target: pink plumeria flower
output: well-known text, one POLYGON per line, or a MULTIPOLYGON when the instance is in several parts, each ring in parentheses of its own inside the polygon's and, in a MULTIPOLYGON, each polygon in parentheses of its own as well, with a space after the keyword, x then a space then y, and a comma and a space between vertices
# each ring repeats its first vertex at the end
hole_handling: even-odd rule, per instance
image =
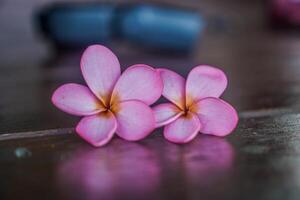
POLYGON ((163 81, 164 87, 162 95, 173 103, 165 103, 158 105, 153 108, 155 115, 156 123, 156 127, 160 127, 165 125, 164 130, 164 137, 171 142, 180 143, 186 143, 195 138, 199 131, 204 134, 208 134, 218 136, 224 136, 230 134, 236 126, 238 121, 238 117, 237 113, 233 107, 219 98, 224 91, 227 85, 227 79, 225 74, 220 70, 216 68, 204 65, 194 68, 189 74, 186 81, 183 77, 170 70, 164 69, 158 69, 161 75, 163 81))
POLYGON ((157 100, 161 95, 163 88, 162 80, 158 72, 149 66, 141 64, 134 65, 125 70, 121 76, 120 64, 116 56, 106 47, 99 45, 92 45, 87 48, 83 54, 81 60, 81 70, 88 87, 74 83, 67 84, 63 85, 56 90, 52 97, 52 102, 60 109, 70 114, 80 116, 84 116, 78 124, 75 131, 85 140, 96 147, 104 145, 111 140, 115 132, 122 138, 131 141, 137 141, 147 136, 155 127, 155 120, 153 112, 149 106, 157 100))

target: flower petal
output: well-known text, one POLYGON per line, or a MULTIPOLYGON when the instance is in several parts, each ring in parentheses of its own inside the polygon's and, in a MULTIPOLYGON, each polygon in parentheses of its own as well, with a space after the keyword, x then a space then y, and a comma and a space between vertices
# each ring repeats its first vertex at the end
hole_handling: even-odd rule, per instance
POLYGON ((168 140, 175 143, 186 143, 190 141, 196 137, 201 127, 201 125, 197 116, 198 115, 196 115, 192 113, 188 113, 186 116, 182 116, 177 119, 173 122, 164 127, 164 137, 168 140))
POLYGON ((172 122, 182 115, 184 113, 178 107, 173 104, 169 103, 163 103, 165 104, 160 104, 152 108, 154 113, 156 125, 156 127, 160 127, 170 123, 172 122))
POLYGON ((153 113, 150 107, 144 103, 140 101, 134 100, 128 100, 130 101, 125 101, 118 104, 114 111, 118 124, 117 133, 121 138, 131 141, 134 141, 139 140, 147 136, 150 132, 154 130, 155 125, 155 121, 153 113))
POLYGON ((80 116, 89 115, 95 114, 103 110, 104 110, 104 108, 101 104, 101 103, 92 93, 86 86, 81 85, 73 83, 69 83, 71 84, 66 84, 61 86, 57 89, 55 91, 52 96, 52 101, 55 106, 67 113, 80 116))
POLYGON ((227 84, 227 80, 226 76, 222 70, 209 66, 203 65, 201 66, 195 67, 189 74, 187 79, 186 86, 186 101, 188 106, 192 104, 194 102, 196 102, 201 99, 207 97, 219 97, 223 93, 226 88, 227 84))
POLYGON ((117 128, 117 122, 114 116, 111 112, 107 111, 108 112, 102 112, 96 115, 85 117, 79 122, 76 128, 76 132, 85 140, 91 144, 96 147, 102 146, 109 142, 113 136, 117 128))
POLYGON ((120 75, 120 66, 119 62, 117 58, 112 51, 105 47, 100 45, 92 45, 87 48, 83 54, 81 60, 81 68, 83 76, 89 87, 95 95, 103 101, 103 103, 108 103, 112 91, 114 86, 120 75))
POLYGON ((155 102, 161 95, 163 87, 162 81, 160 77, 158 72, 151 67, 146 65, 141 64, 137 64, 132 66, 125 70, 117 82, 112 95, 112 101, 117 100, 121 101, 132 100, 139 100, 144 102, 149 105, 155 102))
POLYGON ((185 105, 185 80, 183 77, 176 73, 170 70, 166 69, 158 69, 158 70, 160 73, 163 83, 164 86, 162 94, 163 96, 175 104, 182 109, 184 109, 185 105))
POLYGON ((199 131, 202 133, 214 135, 219 136, 224 136, 229 134, 233 131, 237 124, 238 120, 238 116, 236 110, 230 105, 224 101, 220 99, 211 97, 200 100, 191 108, 198 114, 198 116, 202 125, 202 129, 199 131))

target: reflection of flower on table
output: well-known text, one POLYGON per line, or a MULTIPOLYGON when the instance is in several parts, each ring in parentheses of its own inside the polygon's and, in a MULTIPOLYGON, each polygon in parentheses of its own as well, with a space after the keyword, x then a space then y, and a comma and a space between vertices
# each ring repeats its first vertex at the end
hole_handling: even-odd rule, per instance
POLYGON ((149 196, 149 200, 154 195, 153 191, 155 190, 159 182, 160 172, 156 157, 151 150, 139 144, 126 142, 116 138, 112 142, 110 145, 102 149, 88 149, 74 153, 71 159, 62 163, 58 168, 57 177, 60 189, 65 192, 73 198, 80 197, 86 199, 125 199, 134 193, 135 197, 145 197, 149 196))

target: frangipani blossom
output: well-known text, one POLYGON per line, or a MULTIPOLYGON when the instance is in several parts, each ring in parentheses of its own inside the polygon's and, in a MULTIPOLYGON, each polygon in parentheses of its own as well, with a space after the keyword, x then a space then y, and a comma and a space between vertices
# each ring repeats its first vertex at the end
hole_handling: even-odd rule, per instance
POLYGON ((160 127, 165 125, 164 130, 164 137, 171 142, 180 143, 185 143, 191 141, 200 132, 204 134, 208 134, 218 136, 224 136, 230 134, 236 126, 238 121, 238 117, 237 113, 233 107, 219 98, 226 88, 227 84, 227 79, 225 74, 220 70, 216 68, 204 65, 194 68, 189 74, 186 80, 178 74, 170 70, 164 69, 158 69, 163 81, 164 87, 162 95, 171 102, 158 105, 153 108, 155 115, 156 123, 156 127, 160 127))
POLYGON ((162 80, 158 72, 149 66, 141 64, 131 66, 124 71, 121 76, 120 64, 116 56, 106 47, 99 45, 92 45, 87 48, 83 54, 81 60, 81 70, 88 87, 74 83, 67 84, 63 85, 56 90, 52 97, 52 102, 60 109, 70 114, 80 116, 84 116, 78 124, 75 131, 85 140, 96 147, 104 145, 112 138, 115 132, 122 138, 131 141, 139 140, 147 136, 155 127, 155 120, 153 112, 149 106, 157 100, 161 95, 163 88, 162 80))

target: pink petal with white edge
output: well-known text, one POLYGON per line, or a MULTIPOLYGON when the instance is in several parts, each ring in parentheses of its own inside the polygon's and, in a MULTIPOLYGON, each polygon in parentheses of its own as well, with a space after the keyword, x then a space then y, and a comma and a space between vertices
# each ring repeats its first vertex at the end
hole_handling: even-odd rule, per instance
POLYGON ((53 104, 60 109, 70 114, 75 115, 82 116, 95 114, 103 110, 104 110, 104 108, 101 104, 101 103, 86 86, 81 85, 73 83, 69 83, 71 84, 66 84, 61 86, 57 89, 55 91, 53 94, 52 99, 53 104))
POLYGON ((96 147, 99 147, 104 145, 110 141, 114 134, 117 128, 117 122, 114 116, 111 112, 107 111, 108 112, 102 112, 96 115, 85 117, 79 122, 76 128, 76 131, 80 137, 81 137, 89 143, 96 147))
POLYGON ((103 101, 103 103, 108 103, 111 93, 115 84, 119 77, 121 72, 120 69, 120 64, 117 58, 112 51, 105 47, 100 45, 92 45, 87 48, 84 52, 81 58, 81 68, 83 76, 89 87, 95 95, 103 101))
POLYGON ((158 69, 158 70, 160 73, 163 83, 164 87, 163 90, 162 95, 173 103, 175 104, 182 109, 184 109, 185 105, 185 80, 183 77, 176 73, 170 70, 160 68, 162 69, 158 69))
POLYGON ((201 99, 203 98, 210 97, 220 97, 222 93, 223 93, 227 86, 227 80, 226 76, 223 71, 214 67, 203 65, 201 66, 195 67, 189 74, 187 78, 186 87, 186 98, 187 105, 191 105, 193 103, 191 102, 196 102, 201 99))
POLYGON ((118 123, 117 134, 122 138, 130 141, 134 141, 139 140, 145 137, 151 133, 154 130, 155 126, 155 122, 154 115, 150 107, 144 103, 140 101, 134 100, 129 100, 131 101, 126 101, 122 102, 115 108, 114 113, 116 117, 118 123))
POLYGON ((164 137, 168 140, 175 143, 186 143, 190 141, 196 137, 201 127, 201 125, 198 118, 196 114, 190 113, 188 113, 188 115, 180 117, 173 122, 165 126, 164 131, 164 137))
POLYGON ((151 67, 146 65, 141 64, 137 64, 132 66, 125 70, 117 82, 113 92, 112 101, 117 100, 121 101, 132 100, 138 100, 142 101, 147 104, 150 105, 156 101, 161 95, 163 87, 162 81, 160 77, 158 72, 151 67))
POLYGON ((183 113, 183 111, 173 104, 169 103, 163 103, 165 104, 160 104, 152 108, 155 117, 156 127, 157 128, 163 126, 172 122, 182 115, 183 113))
POLYGON ((211 97, 210 98, 206 98, 199 101, 193 106, 193 110, 197 113, 199 118, 202 125, 200 132, 206 134, 214 135, 219 136, 224 136, 230 134, 235 128, 238 122, 238 116, 236 110, 230 105, 226 102, 220 99, 211 97))

